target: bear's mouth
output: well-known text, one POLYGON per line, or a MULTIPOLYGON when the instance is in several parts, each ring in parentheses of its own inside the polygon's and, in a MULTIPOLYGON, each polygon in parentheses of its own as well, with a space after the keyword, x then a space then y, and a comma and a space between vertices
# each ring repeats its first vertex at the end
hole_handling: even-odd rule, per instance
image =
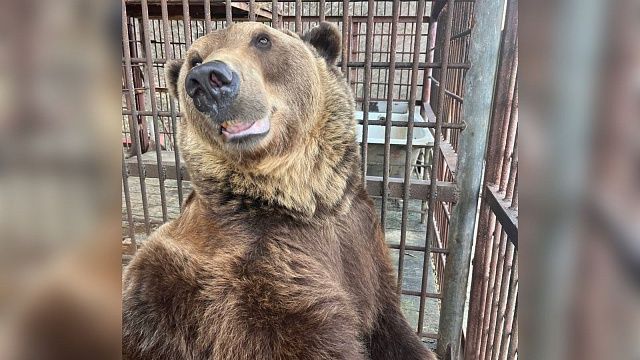
POLYGON ((220 127, 221 134, 226 141, 235 141, 250 137, 261 136, 267 134, 270 129, 270 120, 268 116, 267 117, 254 121, 242 121, 238 120, 226 121, 221 124, 220 127))

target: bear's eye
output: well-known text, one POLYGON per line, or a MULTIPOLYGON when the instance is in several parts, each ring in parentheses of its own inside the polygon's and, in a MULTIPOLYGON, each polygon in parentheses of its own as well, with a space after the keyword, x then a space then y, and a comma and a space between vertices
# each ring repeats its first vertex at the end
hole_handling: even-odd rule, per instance
POLYGON ((271 42, 268 36, 264 34, 260 34, 262 35, 258 35, 255 39, 255 46, 262 49, 266 49, 270 47, 271 43, 271 42))
POLYGON ((190 63, 190 64, 192 68, 198 66, 202 64, 202 59, 198 56, 194 56, 196 57, 193 57, 190 63))

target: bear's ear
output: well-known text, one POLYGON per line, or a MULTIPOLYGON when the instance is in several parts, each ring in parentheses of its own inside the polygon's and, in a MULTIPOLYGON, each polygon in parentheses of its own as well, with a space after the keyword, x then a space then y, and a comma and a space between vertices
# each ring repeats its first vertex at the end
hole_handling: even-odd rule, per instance
POLYGON ((165 71, 166 81, 170 95, 177 99, 178 97, 177 84, 182 65, 183 65, 184 61, 182 58, 177 60, 171 60, 166 63, 165 67, 165 71))
POLYGON ((340 32, 336 26, 327 22, 322 22, 316 27, 308 31, 302 36, 302 40, 312 45, 323 58, 330 64, 334 64, 340 55, 342 40, 340 32))

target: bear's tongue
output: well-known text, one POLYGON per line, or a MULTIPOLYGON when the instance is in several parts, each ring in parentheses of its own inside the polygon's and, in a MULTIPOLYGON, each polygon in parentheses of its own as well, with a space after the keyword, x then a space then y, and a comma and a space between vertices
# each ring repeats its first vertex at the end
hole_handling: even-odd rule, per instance
POLYGON ((236 134, 240 132, 242 132, 252 127, 255 122, 239 122, 231 124, 227 123, 229 122, 225 122, 221 125, 224 129, 224 131, 230 134, 236 134))

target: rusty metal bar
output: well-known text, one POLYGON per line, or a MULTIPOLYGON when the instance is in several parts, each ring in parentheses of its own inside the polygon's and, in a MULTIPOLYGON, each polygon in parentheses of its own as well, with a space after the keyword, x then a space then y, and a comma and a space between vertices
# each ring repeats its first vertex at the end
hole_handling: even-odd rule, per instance
POLYGON ((365 63, 363 91, 363 95, 364 99, 363 104, 363 118, 362 135, 361 150, 362 176, 365 177, 367 170, 368 133, 369 108, 371 84, 371 71, 373 39, 373 19, 375 12, 375 4, 374 0, 369 0, 367 4, 367 18, 365 42, 365 63))
POLYGON ((393 102, 396 62, 397 42, 398 24, 400 0, 394 0, 392 6, 392 15, 393 19, 391 32, 389 56, 390 64, 387 86, 388 86, 386 115, 385 122, 385 138, 383 164, 383 190, 381 206, 381 220, 383 229, 386 229, 386 212, 388 204, 390 161, 390 152, 392 112, 393 102))
POLYGON ((501 316, 504 320, 500 331, 496 330, 496 334, 494 344, 495 354, 494 358, 497 360, 504 360, 507 355, 507 342, 513 328, 513 321, 515 313, 515 308, 517 300, 518 288, 518 257, 516 252, 513 257, 513 262, 510 264, 511 270, 509 285, 509 292, 507 296, 508 300, 505 309, 501 314, 501 316))
POLYGON ((498 169, 501 169, 502 159, 499 154, 506 145, 506 134, 508 123, 508 119, 516 91, 515 91, 518 67, 518 40, 517 36, 518 22, 518 0, 509 0, 506 17, 501 58, 499 66, 497 82, 495 92, 495 103, 492 116, 492 124, 499 124, 504 127, 497 127, 491 131, 489 144, 491 145, 488 150, 487 156, 495 160, 491 162, 487 162, 487 172, 493 176, 488 179, 492 183, 498 183, 500 174, 498 169))
MULTIPOLYGON (((418 291, 408 290, 402 290, 400 295, 419 296, 422 294, 418 291)), ((442 298, 441 294, 435 293, 427 293, 426 296, 431 299, 436 299, 441 300, 442 298)))
MULTIPOLYGON (((170 110, 169 115, 171 119, 174 150, 175 172, 175 177, 177 184, 179 207, 182 211, 183 195, 183 189, 181 169, 181 162, 179 150, 177 131, 177 118, 175 100, 169 95, 169 104, 170 110)), ((170 44, 169 35, 172 31, 168 17, 167 0, 161 0, 162 23, 163 23, 165 55, 168 58, 174 58, 175 54, 173 52, 170 44)))
POLYGON ((302 22, 301 18, 302 14, 302 0, 296 0, 295 3, 295 32, 299 34, 302 34, 303 29, 302 28, 302 22))
POLYGON ((249 0, 249 19, 250 21, 254 21, 256 20, 255 7, 255 0, 249 0))
MULTIPOLYGON (((500 187, 499 185, 500 191, 504 191, 506 187, 508 181, 508 177, 510 169, 510 163, 512 154, 514 147, 515 137, 517 129, 517 116, 508 118, 508 129, 506 133, 506 139, 505 146, 502 153, 501 170, 499 181, 500 187)), ((518 96, 517 91, 514 96, 511 112, 517 111, 517 102, 518 96)), ((517 84, 516 87, 517 90, 517 84)))
POLYGON ((464 37, 471 34, 472 29, 468 29, 466 30, 456 34, 451 37, 451 41, 456 40, 456 39, 464 37))
POLYGON ((348 48, 350 32, 349 15, 349 0, 343 0, 343 9, 342 32, 342 60, 341 65, 341 69, 344 76, 348 76, 348 71, 347 64, 349 60, 348 57, 348 48))
POLYGON ((137 119, 138 119, 137 109, 134 92, 133 76, 129 43, 128 17, 127 16, 125 1, 122 0, 122 39, 125 62, 125 69, 126 85, 129 90, 129 94, 131 106, 131 110, 135 121, 132 121, 133 129, 130 129, 133 136, 138 169, 138 174, 140 181, 140 189, 142 200, 146 234, 150 234, 151 230, 149 219, 149 212, 147 200, 147 195, 145 179, 145 170, 142 164, 142 153, 137 119))
MULTIPOLYGON (((412 180, 410 192, 410 198, 420 200, 428 200, 431 196, 431 192, 432 184, 430 180, 412 180)), ((435 186, 438 192, 436 196, 438 201, 450 202, 454 202, 458 200, 459 194, 454 183, 442 182, 437 182, 435 186)), ((383 178, 375 176, 366 176, 366 184, 368 193, 372 196, 381 196, 383 192, 383 178)), ((388 196, 399 198, 403 196, 405 183, 403 179, 399 178, 390 178, 388 196)), ((159 176, 159 172, 154 160, 148 160, 149 162, 144 164, 146 176, 152 178, 159 176)), ((176 172, 175 165, 166 163, 165 166, 167 170, 167 178, 171 180, 176 172)), ((130 174, 135 176, 140 174, 138 169, 129 165, 126 161, 127 168, 130 174)), ((182 170, 181 175, 184 180, 189 180, 189 175, 182 170)))
POLYGON ((131 240, 132 247, 137 250, 137 243, 135 233, 135 225, 133 220, 132 211, 131 201, 130 196, 129 181, 128 179, 129 175, 125 165, 124 154, 122 154, 122 174, 123 190, 125 198, 125 202, 127 214, 127 218, 129 229, 129 236, 131 240))
MULTIPOLYGON (((483 163, 491 114, 491 102, 494 86, 501 35, 501 26, 505 0, 477 0, 474 9, 475 23, 471 37, 469 59, 474 65, 466 75, 464 88, 462 113, 467 126, 460 139, 458 150, 459 154, 457 180, 462 196, 453 209, 448 238, 448 246, 451 252, 447 259, 445 270, 445 277, 447 284, 444 288, 444 297, 440 320, 439 332, 442 340, 438 344, 438 351, 441 355, 445 353, 447 347, 451 346, 455 360, 460 357, 464 313, 469 275, 471 254, 482 177, 483 163)), ((451 32, 450 28, 444 45, 450 44, 451 32)), ((442 83, 440 89, 441 93, 445 91, 446 84, 442 83)))
POLYGON ((516 174, 516 176, 514 180, 514 186, 513 188, 514 194, 511 200, 511 204, 510 209, 512 210, 516 210, 517 212, 518 206, 518 174, 516 174))
MULTIPOLYGON (((152 115, 154 130, 155 147, 157 159, 156 159, 158 168, 164 170, 162 163, 160 136, 160 123, 158 120, 158 109, 153 68, 151 57, 152 53, 150 35, 151 37, 150 25, 148 13, 148 5, 147 0, 142 0, 142 10, 143 32, 145 53, 147 61, 146 65, 147 69, 147 74, 150 93, 150 99, 152 110, 152 115)), ((167 221, 167 205, 166 198, 165 177, 161 175, 159 181, 161 205, 163 221, 167 221)))
MULTIPOLYGON (((462 130, 466 127, 465 123, 442 123, 441 126, 444 129, 457 129, 462 130)), ((425 121, 427 122, 422 122, 414 123, 414 127, 423 128, 436 128, 436 122, 425 121)), ((385 121, 386 117, 380 117, 381 120, 369 120, 369 125, 374 125, 385 126, 387 122, 385 121)), ((391 124, 394 127, 404 127, 408 126, 408 121, 392 121, 391 124)), ((171 116, 171 113, 166 111, 160 111, 157 113, 161 116, 171 116)), ((137 114, 150 116, 152 112, 146 111, 138 111, 137 114)), ((127 110, 123 110, 121 115, 130 115, 133 113, 127 110)), ((182 113, 178 113, 177 116, 182 118, 183 114, 182 113)), ((357 120, 358 125, 364 122, 361 120, 357 120)))
MULTIPOLYGON (((430 180, 436 183, 438 178, 440 147, 440 142, 442 135, 442 123, 444 120, 444 90, 447 83, 443 83, 438 94, 438 106, 436 114, 436 126, 434 132, 434 140, 430 180)), ((444 35, 446 39, 444 43, 441 55, 442 66, 441 73, 446 74, 449 68, 450 43, 453 21, 453 11, 448 11, 447 18, 444 22, 445 26, 444 35)), ((433 196, 429 199, 427 213, 427 220, 425 242, 427 249, 431 248, 431 238, 430 234, 435 234, 435 230, 431 220, 434 218, 437 194, 437 190, 434 186, 432 189, 433 196)), ((428 271, 430 264, 429 260, 431 256, 428 249, 424 256, 422 276, 421 289, 425 293, 428 285, 428 271)), ((418 327, 422 330, 424 323, 424 313, 426 302, 424 297, 421 297, 419 307, 418 327)), ((447 6, 452 10, 455 0, 447 0, 447 6)), ((443 350, 438 352, 441 357, 446 353, 446 345, 443 350)), ((433 8, 431 18, 436 19, 433 15, 433 8)))
MULTIPOLYGON (((401 216, 401 223, 400 240, 401 248, 399 252, 398 267, 398 287, 402 288, 404 257, 404 247, 406 243, 408 215, 408 206, 409 208, 412 168, 413 137, 415 109, 415 105, 417 94, 418 65, 419 61, 422 30, 422 17, 425 11, 425 0, 418 1, 416 13, 418 17, 414 39, 413 58, 410 85, 410 89, 408 113, 408 122, 406 139, 404 176, 405 186, 403 196, 403 204, 401 216)), ((419 320, 419 325, 416 332, 421 332, 423 328, 422 324, 419 320)), ((424 256, 426 258, 431 256, 427 249, 424 256)), ((424 318, 424 314, 419 313, 419 319, 424 318)), ((423 293, 427 290, 423 287, 422 291, 423 293)), ((421 308, 421 313, 425 311, 421 308)))
MULTIPOLYGON (((409 245, 405 245, 405 250, 408 251, 413 251, 424 252, 426 249, 426 247, 422 246, 409 245)), ((450 252, 446 249, 442 248, 435 248, 431 247, 431 252, 435 254, 447 254, 450 252)), ((400 249, 400 244, 395 244, 391 243, 393 244, 388 244, 389 249, 400 249)))
POLYGON ((279 14, 278 16, 279 11, 279 7, 278 0, 272 0, 272 5, 271 9, 272 15, 272 26, 277 29, 281 28, 280 27, 279 14))
MULTIPOLYGON (((435 63, 431 62, 427 63, 423 62, 418 62, 418 69, 435 69, 443 67, 441 63, 435 63)), ((390 62, 372 62, 371 65, 372 69, 386 69, 390 66, 390 62)), ((467 69, 470 67, 470 63, 450 63, 448 68, 455 69, 467 69)), ((413 65, 412 62, 396 62, 396 69, 411 69, 413 65)), ((346 65, 351 68, 365 68, 365 62, 348 62, 346 65)), ((143 63, 147 62, 145 58, 136 58, 131 58, 132 64, 143 63)), ((162 64, 166 63, 166 59, 153 58, 152 60, 154 64, 162 64)), ((343 60, 335 64, 340 67, 344 65, 343 60)))
POLYGON ((490 215, 489 236, 486 246, 487 245, 485 263, 489 265, 483 268, 482 288, 482 292, 480 293, 481 301, 480 311, 474 316, 478 316, 478 320, 473 322, 478 324, 478 330, 474 338, 469 337, 470 341, 474 342, 473 352, 464 353, 468 356, 472 359, 479 359, 482 345, 482 339, 486 322, 488 327, 489 316, 485 316, 489 313, 487 309, 491 301, 492 295, 491 291, 495 277, 495 273, 498 253, 500 248, 499 235, 502 230, 499 222, 497 222, 494 214, 486 204, 482 205, 490 215))
POLYGON ((319 20, 320 22, 324 22, 326 19, 325 13, 326 9, 326 7, 325 0, 320 0, 319 3, 319 20))
MULTIPOLYGON (((377 15, 373 18, 374 23, 393 23, 393 16, 377 15)), ((417 17, 413 16, 400 16, 397 23, 414 23, 417 21, 417 17)), ((320 21, 321 16, 303 16, 301 17, 304 22, 320 21)), ((334 22, 338 22, 342 20, 342 16, 337 16, 333 15, 325 16, 325 21, 334 22)), ((352 22, 358 23, 367 21, 367 16, 350 16, 352 22)), ((287 21, 294 21, 296 16, 283 16, 283 19, 287 21)), ((429 16, 424 16, 422 21, 428 21, 429 16)))
POLYGON ((183 13, 184 33, 185 41, 187 50, 191 47, 192 39, 191 23, 189 11, 189 1, 187 0, 182 0, 183 13))
POLYGON ((225 0, 225 12, 226 26, 230 26, 233 22, 232 9, 232 5, 231 0, 225 0))
POLYGON ((211 0, 204 0, 204 4, 205 22, 206 32, 207 34, 211 32, 212 30, 211 8, 211 0))
POLYGON ((487 357, 492 360, 496 350, 495 345, 499 339, 498 332, 500 326, 501 316, 504 316, 507 304, 507 296, 509 289, 509 281, 511 274, 511 270, 513 259, 514 248, 508 240, 506 235, 502 235, 505 237, 506 247, 506 252, 504 257, 502 260, 502 265, 500 283, 500 292, 498 293, 498 297, 494 303, 495 310, 491 315, 492 322, 489 328, 489 338, 487 342, 487 357))
POLYGON ((511 201, 514 195, 515 183, 515 179, 517 175, 518 169, 518 142, 517 131, 514 142, 514 149, 512 153, 511 160, 511 168, 509 172, 509 179, 507 183, 505 192, 504 201, 511 201))
MULTIPOLYGON (((448 95, 453 98, 462 103, 464 101, 463 97, 460 96, 451 91, 445 89, 445 94, 448 95)), ((440 82, 436 79, 432 77, 429 78, 429 79, 432 83, 434 86, 438 87, 440 86, 440 82)))
MULTIPOLYGON (((427 48, 428 49, 425 60, 428 63, 434 63, 434 52, 431 48, 435 42, 436 38, 437 30, 437 24, 430 15, 428 20, 429 22, 427 48)), ((433 70, 431 69, 424 69, 423 84, 422 101, 423 105, 428 103, 431 96, 431 79, 433 78, 432 74, 433 70)), ((424 106, 421 110, 421 114, 424 119, 426 116, 426 109, 424 106)))
POLYGON ((516 359, 516 355, 518 350, 518 310, 517 302, 514 310, 513 327, 510 336, 510 341, 508 350, 507 355, 508 360, 516 359))
POLYGON ((483 310, 485 316, 482 327, 480 346, 480 359, 485 359, 487 347, 489 330, 491 326, 491 322, 494 321, 492 316, 495 299, 497 295, 496 289, 499 289, 499 284, 498 282, 501 278, 501 273, 502 268, 498 266, 500 261, 504 256, 507 244, 505 235, 500 224, 496 224, 493 240, 496 245, 493 250, 490 272, 490 284, 487 288, 485 307, 483 310))

